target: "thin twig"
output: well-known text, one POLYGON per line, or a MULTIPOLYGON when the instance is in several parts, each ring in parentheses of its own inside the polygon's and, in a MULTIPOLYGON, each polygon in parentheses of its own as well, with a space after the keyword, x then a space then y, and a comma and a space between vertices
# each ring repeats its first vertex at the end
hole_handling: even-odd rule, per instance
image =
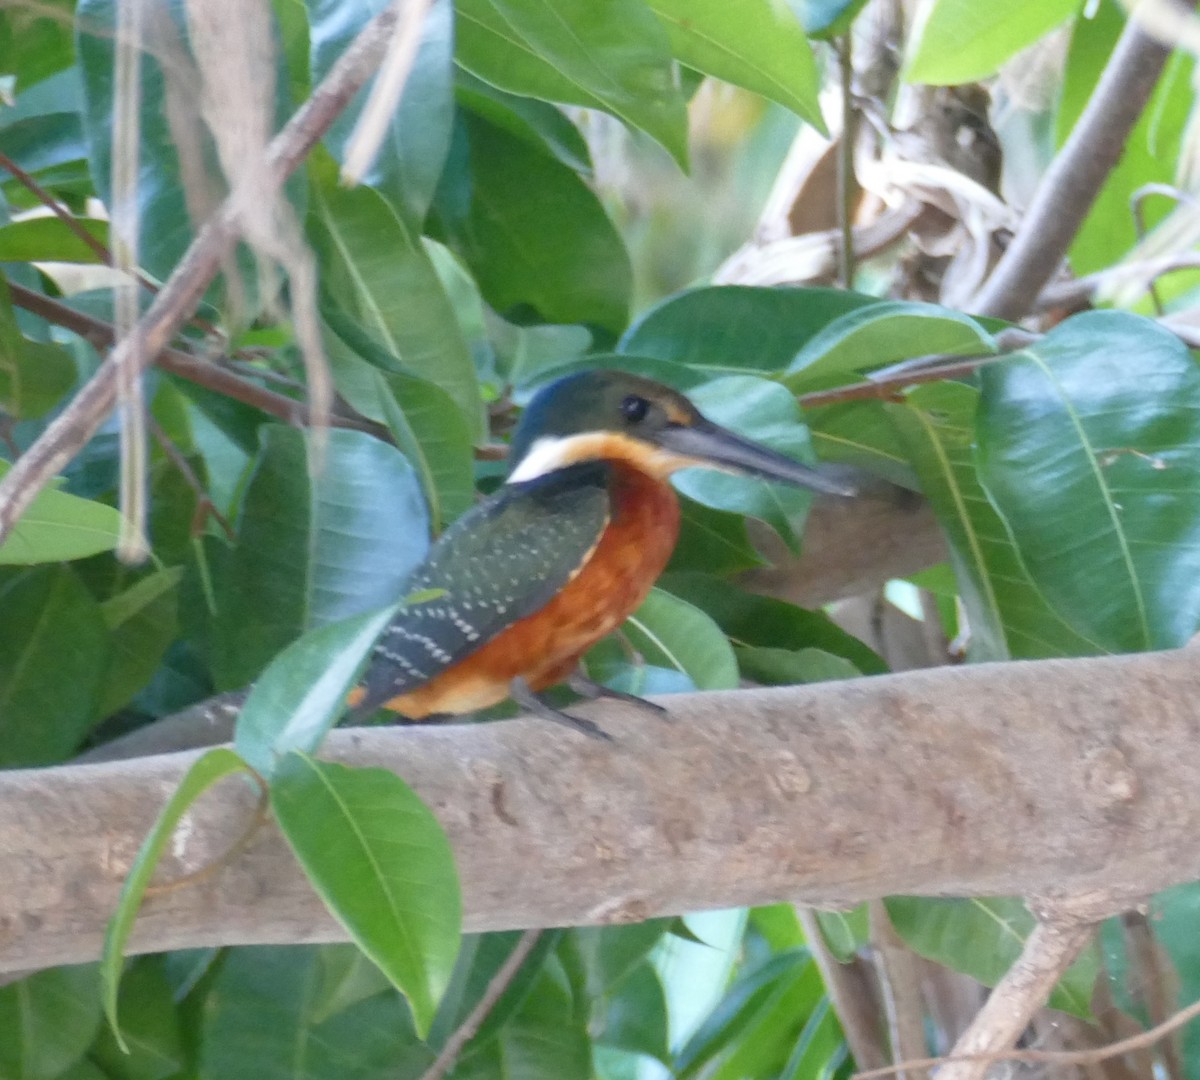
MULTIPOLYGON (((996 987, 956 1044, 950 1056, 963 1059, 1004 1052, 1013 1046, 1040 1007, 1046 1002, 1053 988, 1094 935, 1095 923, 1047 920, 1038 922, 1028 938, 1020 955, 996 987)), ((945 1066, 938 1074, 939 1080, 982 1080, 987 1068, 986 1062, 979 1060, 964 1060, 945 1066)))
MULTIPOLYGON (((119 366, 131 354, 149 364, 161 352, 196 305, 240 235, 238 208, 245 197, 235 190, 203 228, 129 338, 121 341, 87 384, 0 481, 0 540, 5 539, 34 498, 89 440, 114 407, 119 366)), ((395 3, 374 18, 347 49, 324 80, 269 146, 266 182, 277 190, 317 143, 377 66, 399 15, 395 3)))
POLYGON ((1127 24, 1083 112, 1063 148, 1046 173, 1012 243, 970 307, 976 313, 1014 320, 1027 315, 1044 286, 1054 276, 1107 177, 1116 165, 1166 63, 1169 51, 1131 19, 1127 24))
MULTIPOLYGON (((1169 1001, 1178 989, 1176 976, 1174 988, 1168 985, 1174 974, 1167 966, 1149 920, 1140 911, 1128 911, 1121 918, 1129 958, 1131 976, 1129 990, 1135 1000, 1140 999, 1144 1005, 1151 1027, 1157 1027, 1171 1016, 1169 1001)), ((1159 1050, 1159 1062, 1167 1080, 1185 1080, 1186 1072, 1180 1059, 1178 1046, 1175 1040, 1168 1038, 1163 1040, 1159 1050)))
POLYGON ((1038 1064, 1068 1066, 1087 1066, 1147 1048, 1200 1016, 1199 999, 1160 1025, 1101 1047, 1076 1050, 1051 1051, 1047 1050, 1012 1050, 993 1053, 958 1054, 907 1061, 877 1069, 855 1073, 851 1080, 875 1080, 896 1075, 901 1070, 917 1068, 931 1068, 960 1063, 973 1063, 985 1066, 999 1063, 1038 1064))
MULTIPOLYGON (((202 360, 180 349, 165 346, 156 357, 157 366, 178 377, 256 408, 294 426, 306 426, 311 422, 307 403, 248 382, 224 366, 202 360)), ((110 348, 115 339, 115 330, 111 324, 78 311, 57 300, 10 282, 11 299, 18 306, 78 334, 98 348, 110 348)), ((331 418, 331 426, 367 432, 388 440, 392 437, 386 428, 357 414, 336 411, 331 418)))
POLYGON ((509 955, 488 984, 479 1002, 447 1040, 434 1062, 419 1080, 440 1080, 452 1068, 464 1048, 479 1030, 504 993, 511 984, 526 960, 537 944, 543 932, 539 929, 531 929, 524 932, 509 955))
POLYGON ((152 435, 169 460, 184 478, 197 498, 196 519, 193 523, 193 535, 197 534, 200 530, 204 516, 211 516, 217 521, 231 542, 236 541, 236 533, 231 524, 216 506, 196 475, 186 457, 152 416, 147 416, 148 426, 152 435))
POLYGON ((1005 359, 1012 354, 1000 353, 948 362, 940 366, 900 373, 888 378, 857 383, 847 386, 800 395, 797 399, 802 408, 813 408, 852 401, 881 399, 886 400, 894 398, 900 390, 911 385, 960 378, 972 374, 982 366, 1005 359))
MULTIPOLYGON (((870 934, 875 958, 875 970, 878 978, 894 1062, 916 1058, 928 1052, 924 1028, 920 979, 914 954, 910 952, 895 930, 882 900, 869 901, 870 934)), ((901 1080, 917 1080, 926 1076, 922 1070, 911 1073, 900 1073, 901 1080)))
POLYGON ((808 906, 796 905, 795 909, 810 953, 821 975, 831 1004, 845 1035, 848 1047, 857 1065, 871 1069, 882 1067, 888 1056, 883 1038, 883 1023, 877 1007, 862 980, 856 977, 850 966, 839 963, 828 948, 815 911, 808 906))

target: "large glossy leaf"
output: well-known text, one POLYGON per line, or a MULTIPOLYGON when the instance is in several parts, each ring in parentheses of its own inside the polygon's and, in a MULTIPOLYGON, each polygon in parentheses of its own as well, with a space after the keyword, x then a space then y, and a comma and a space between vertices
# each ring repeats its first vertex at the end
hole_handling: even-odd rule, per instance
POLYGON ((750 373, 773 374, 785 369, 802 347, 826 325, 847 312, 879 302, 876 298, 848 291, 822 288, 771 288, 744 286, 710 286, 687 291, 663 301, 636 320, 622 338, 617 349, 622 353, 674 361, 713 376, 750 373))
POLYGON ((407 1009, 396 993, 375 994, 328 1015, 321 1012, 324 950, 310 946, 241 948, 232 951, 222 966, 206 999, 204 1023, 199 1036, 199 1080, 370 1080, 385 1076, 392 1080, 417 1080, 431 1064, 432 1054, 417 1041, 407 1009))
POLYGON ((101 1019, 97 970, 95 965, 51 969, 39 972, 0 988, 0 1029, 5 1035, 0 1041, 0 1080, 52 1080, 81 1058, 94 1037, 101 1019))
POLYGON ((975 411, 979 395, 973 387, 957 382, 917 387, 903 394, 903 402, 885 405, 948 540, 971 630, 970 655, 975 659, 1034 658, 1088 655, 1105 651, 1103 644, 1090 639, 1056 613, 1026 569, 1008 531, 981 486, 974 457, 975 411))
POLYGON ((93 722, 95 700, 109 653, 108 634, 98 605, 69 566, 42 567, 14 578, 0 592, 0 751, 0 766, 45 764, 61 760, 76 750, 93 722))
POLYGON ((56 405, 76 381, 76 368, 69 352, 61 346, 33 341, 23 335, 18 325, 6 282, 0 277, 0 408, 15 418, 24 419, 42 416, 56 405))
POLYGON ((457 61, 478 77, 512 93, 605 110, 653 136, 684 166, 687 159, 687 126, 685 105, 672 74, 669 42, 666 33, 641 0, 615 0, 599 5, 590 0, 560 0, 552 5, 543 0, 461 0, 455 5, 457 18, 457 61))
MULTIPOLYGON (((399 105, 390 116, 378 154, 363 182, 379 190, 418 232, 430 204, 449 148, 453 110, 453 8, 449 0, 438 0, 426 14, 421 41, 399 105)), ((387 6, 386 0, 307 0, 312 54, 313 82, 320 80, 370 18, 387 6)), ((361 108, 373 84, 369 83, 338 116, 325 140, 340 161, 344 156, 345 146, 361 114, 361 108)))
POLYGON ((360 321, 362 328, 408 370, 443 387, 458 404, 477 438, 483 432, 482 403, 473 361, 460 332, 451 303, 416 232, 404 224, 380 194, 367 187, 349 189, 338 186, 325 167, 320 197, 321 213, 311 229, 319 254, 325 282, 345 312, 360 321))
MULTIPOLYGON (((971 976, 993 987, 1007 972, 1020 953, 1036 922, 1020 900, 1011 898, 940 899, 936 898, 894 897, 885 900, 889 916, 902 939, 918 954, 971 976)), ((1068 970, 1050 996, 1050 1005, 1090 1020, 1090 1001, 1099 966, 1099 958, 1095 948, 1088 948, 1068 970)))
POLYGON ((306 629, 392 603, 404 595, 404 582, 428 546, 428 517, 415 473, 400 453, 390 445, 357 431, 332 430, 326 435, 321 473, 310 477, 310 447, 306 435, 293 429, 274 426, 264 429, 262 448, 247 489, 239 522, 239 539, 219 581, 219 609, 214 629, 214 671, 222 688, 235 688, 252 680, 271 657, 306 629))
POLYGON ((623 631, 641 656, 650 664, 676 670, 687 676, 698 689, 731 689, 737 687, 737 665, 728 641, 710 617, 689 603, 661 590, 655 589, 627 621, 623 631))
POLYGON ((883 302, 846 313, 825 326, 805 344, 786 369, 784 383, 797 394, 853 382, 858 372, 925 355, 947 353, 982 355, 995 352, 995 344, 990 334, 969 317, 932 304, 901 302, 883 302))
POLYGON ((818 100, 819 84, 817 66, 803 28, 785 5, 767 0, 745 0, 735 5, 719 0, 650 0, 649 5, 666 27, 674 56, 686 66, 763 95, 794 111, 819 130, 825 131, 818 100))
POLYGON ((271 779, 280 759, 293 751, 314 752, 345 709, 345 698, 372 646, 397 609, 395 604, 379 611, 354 616, 314 628, 278 655, 255 683, 237 718, 234 745, 245 761, 261 775, 271 779))
MULTIPOLYGON (((1122 149, 1120 159, 1107 178, 1070 247, 1071 266, 1077 274, 1088 274, 1113 265, 1137 240, 1136 221, 1131 211, 1131 198, 1137 190, 1152 183, 1176 184, 1180 149, 1193 107, 1194 94, 1188 92, 1195 60, 1187 50, 1176 50, 1122 149)), ((1104 0, 1087 6, 1087 16, 1075 20, 1056 116, 1056 140, 1059 146, 1067 139, 1093 93, 1126 22, 1126 7, 1117 0, 1104 0)), ((1175 205, 1173 199, 1158 197, 1144 201, 1145 223, 1151 228, 1175 205)))
POLYGON ((96 719, 108 716, 127 703, 148 683, 177 632, 177 591, 183 569, 175 567, 157 571, 101 604, 101 612, 109 632, 110 650, 95 708, 96 719))
POLYGON ((427 1033, 439 999, 449 983, 461 937, 462 904, 451 848, 437 820, 398 775, 379 769, 354 769, 292 753, 277 764, 270 797, 279 825, 318 893, 352 937, 408 999, 418 1032, 427 1033))
POLYGON ((813 443, 821 459, 849 464, 869 471, 902 487, 915 488, 913 472, 906 453, 881 401, 868 400, 846 402, 804 410, 813 443))
POLYGON ((780 648, 796 651, 815 648, 846 659, 863 673, 878 674, 888 670, 882 660, 863 643, 839 627, 823 612, 810 611, 784 601, 747 592, 732 584, 704 574, 686 573, 670 573, 661 580, 662 587, 694 604, 712 616, 729 639, 738 646, 780 648))
POLYGON ((468 422, 449 394, 436 384, 412 375, 388 370, 378 345, 360 335, 345 339, 330 326, 323 338, 337 389, 356 410, 373 421, 387 425, 400 448, 419 473, 435 532, 441 529, 471 506, 474 500, 474 466, 472 436, 468 422))
POLYGON ((487 302, 502 315, 555 323, 591 323, 618 333, 626 323, 632 285, 629 258, 619 235, 593 192, 574 171, 512 134, 468 112, 460 115, 470 173, 449 165, 436 205, 446 240, 470 268, 487 302))
POLYGON ((0 10, 0 71, 15 77, 17 95, 22 94, 41 80, 70 66, 75 61, 70 22, 71 5, 64 0, 52 0, 34 12, 16 5, 0 10))
POLYGON ((1001 4, 981 4, 976 0, 935 0, 924 19, 915 29, 910 41, 904 75, 908 81, 946 85, 973 82, 994 74, 1007 60, 1076 13, 1079 8, 1079 0, 1014 0, 1001 4))
POLYGON ((1073 318, 1009 361, 983 369, 978 437, 981 478, 1017 544, 1024 566, 1058 612, 1086 635, 1113 652, 1183 645, 1200 627, 1200 369, 1177 337, 1150 321, 1118 312, 1093 312, 1073 318))
POLYGON ((844 658, 820 649, 808 648, 796 650, 759 646, 738 647, 735 651, 742 677, 763 685, 794 685, 852 678, 861 673, 852 663, 844 658))
POLYGON ((648 961, 643 961, 611 992, 599 1002, 598 1016, 593 1022, 593 1037, 597 1043, 634 1053, 649 1055, 666 1064, 670 1061, 668 1046, 669 1022, 666 999, 661 980, 654 968, 648 961))
POLYGON ((162 809, 150 833, 143 842, 123 885, 117 909, 110 919, 106 933, 101 968, 104 1010, 118 1043, 122 1043, 118 1012, 118 992, 126 944, 143 897, 164 850, 181 818, 203 793, 224 777, 245 769, 245 762, 229 748, 217 747, 207 751, 192 764, 162 809))
POLYGON ((681 527, 680 536, 668 567, 671 571, 701 571, 717 575, 726 575, 764 565, 764 560, 751 543, 747 534, 746 519, 740 514, 716 510, 684 497, 681 500, 681 527))

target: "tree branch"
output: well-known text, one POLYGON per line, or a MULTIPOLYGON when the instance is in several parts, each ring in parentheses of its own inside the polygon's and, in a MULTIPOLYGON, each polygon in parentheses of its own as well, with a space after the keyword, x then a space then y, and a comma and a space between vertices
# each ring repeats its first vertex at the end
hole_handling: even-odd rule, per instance
MULTIPOLYGON (((256 408, 291 425, 307 425, 311 423, 311 412, 307 403, 267 389, 253 383, 222 366, 196 357, 183 350, 167 346, 153 360, 158 367, 180 378, 256 408)), ((78 311, 53 298, 10 282, 9 287, 13 302, 18 306, 81 336, 98 348, 111 347, 116 337, 115 329, 111 324, 78 311)), ((331 426, 365 431, 385 439, 391 439, 386 428, 356 414, 336 410, 330 417, 331 426)))
MULTIPOLYGON (((1095 924, 1067 919, 1049 918, 1038 923, 1026 941, 1020 956, 996 987, 950 1054, 951 1058, 1001 1053, 1013 1047, 1037 1011, 1044 1004, 1053 988, 1095 934, 1095 924)), ((985 1060, 953 1061, 938 1072, 938 1080, 983 1080, 990 1063, 985 1060)))
MULTIPOLYGON (((1200 783, 1200 667, 1192 650, 1130 656, 948 668, 804 687, 671 697, 673 724, 664 726, 617 702, 581 707, 616 738, 611 746, 530 719, 470 726, 335 731, 324 752, 336 760, 391 768, 404 777, 440 818, 457 855, 468 931, 616 922, 670 913, 789 900, 832 907, 893 894, 1068 896, 1096 919, 1134 905, 1155 891, 1193 878, 1200 859, 1200 783)), ((94 960, 125 874, 154 818, 195 754, 187 753, 115 763, 0 773, 0 971, 94 960)), ((264 827, 247 852, 206 883, 149 900, 131 940, 134 952, 225 944, 343 940, 344 934, 323 909, 278 833, 264 827)), ((255 790, 231 779, 192 810, 160 874, 173 880, 213 861, 239 835, 254 812, 255 790)))
MULTIPOLYGON (((161 352, 198 303, 239 237, 239 208, 247 200, 239 186, 207 222, 132 333, 118 345, 85 386, 0 481, 0 540, 4 539, 36 495, 88 441, 114 407, 118 372, 129 357, 148 365, 161 352)), ((271 189, 260 193, 264 197, 279 189, 370 76, 382 56, 399 15, 395 2, 373 19, 337 61, 332 70, 270 144, 267 167, 261 178, 271 189)))
POLYGON ((1153 91, 1171 50, 1142 30, 1137 22, 1130 18, 1087 105, 1058 156, 1047 171, 1013 241, 970 307, 977 314, 1016 320, 1030 312, 1042 289, 1054 275, 1108 176, 1119 161, 1129 137, 1153 91))

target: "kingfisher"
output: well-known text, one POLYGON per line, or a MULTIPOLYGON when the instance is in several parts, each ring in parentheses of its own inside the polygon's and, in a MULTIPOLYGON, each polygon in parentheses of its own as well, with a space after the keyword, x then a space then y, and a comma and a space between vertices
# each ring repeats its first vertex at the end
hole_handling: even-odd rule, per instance
POLYGON ((580 672, 581 658, 591 646, 618 628, 645 598, 670 559, 680 528, 680 506, 669 478, 676 470, 700 466, 784 483, 839 496, 854 495, 852 486, 708 421, 684 395, 661 383, 617 370, 593 369, 561 377, 538 392, 525 410, 511 441, 507 481, 443 532, 408 581, 408 594, 433 597, 402 608, 378 638, 362 680, 350 698, 354 716, 365 717, 383 707, 411 721, 474 712, 510 698, 530 711, 596 737, 608 738, 596 725, 555 708, 539 695, 563 682, 585 697, 613 696, 660 708, 592 681, 580 672))

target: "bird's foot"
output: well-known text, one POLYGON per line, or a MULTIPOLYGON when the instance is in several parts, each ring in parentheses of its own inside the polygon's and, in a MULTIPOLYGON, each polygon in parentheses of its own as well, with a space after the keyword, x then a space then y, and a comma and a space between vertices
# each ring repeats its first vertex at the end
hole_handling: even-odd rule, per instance
POLYGON ((588 737, 604 741, 613 741, 612 737, 592 721, 573 716, 549 704, 530 688, 527 682, 521 677, 516 677, 511 684, 511 698, 521 707, 543 719, 566 726, 588 737))
POLYGON ((664 719, 670 719, 670 714, 665 707, 640 696, 611 688, 590 678, 579 669, 566 680, 568 687, 585 698, 591 699, 608 698, 625 702, 651 712, 664 719))

